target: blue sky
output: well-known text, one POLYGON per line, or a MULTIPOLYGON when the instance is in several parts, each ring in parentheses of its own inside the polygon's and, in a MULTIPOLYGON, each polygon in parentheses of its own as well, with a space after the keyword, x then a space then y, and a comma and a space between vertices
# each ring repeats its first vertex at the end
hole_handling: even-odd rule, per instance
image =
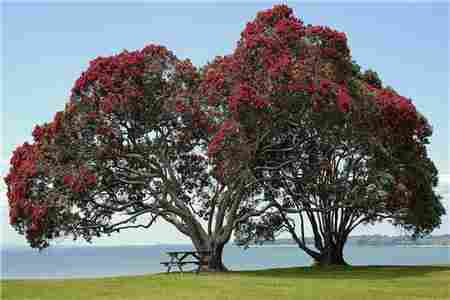
MULTIPOLYGON (((272 7, 270 2, 241 4, 236 2, 228 4, 208 4, 204 2, 195 4, 129 4, 104 1, 95 5, 84 3, 73 4, 11 3, 2 5, 2 95, 0 171, 3 177, 7 173, 9 159, 14 148, 26 140, 31 140, 31 131, 35 124, 51 120, 55 112, 63 109, 73 83, 93 58, 117 53, 125 49, 132 50, 140 48, 150 43, 162 44, 171 50, 180 58, 190 58, 196 66, 201 66, 216 56, 231 53, 246 23, 254 18, 257 12, 272 7)), ((403 95, 412 98, 417 107, 433 124, 434 133, 429 151, 441 174, 440 190, 447 206, 450 182, 449 169, 449 69, 449 4, 406 3, 393 5, 385 3, 372 4, 288 3, 306 24, 326 25, 347 33, 353 58, 364 68, 372 68, 378 72, 385 84, 392 86, 403 95)), ((183 240, 182 236, 166 224, 158 224, 154 228, 144 231, 125 232, 110 239, 99 240, 97 244, 141 244, 159 242, 178 242, 183 240)), ((17 235, 7 224, 7 203, 3 181, 0 185, 0 223, 2 227, 2 242, 6 245, 26 245, 22 237, 17 235)), ((399 230, 387 224, 359 228, 354 234, 368 233, 399 234, 399 230)), ((443 226, 434 233, 450 233, 448 216, 445 217, 443 226)), ((61 244, 73 244, 69 240, 57 242, 61 244)))

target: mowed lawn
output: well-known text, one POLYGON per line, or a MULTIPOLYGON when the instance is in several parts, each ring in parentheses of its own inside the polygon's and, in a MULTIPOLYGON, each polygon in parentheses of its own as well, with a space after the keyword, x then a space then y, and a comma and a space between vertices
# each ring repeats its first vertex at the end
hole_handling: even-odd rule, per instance
POLYGON ((110 300, 119 299, 141 300, 146 299, 177 300, 209 300, 218 299, 223 300, 236 299, 261 300, 278 299, 282 300, 295 299, 365 300, 363 299, 386 300, 403 299, 407 300, 430 299, 450 299, 450 267, 355 267, 322 269, 304 267, 243 272, 234 272, 215 274, 202 274, 178 273, 123 277, 92 279, 49 280, 2 280, 2 300, 62 300, 81 299, 91 300, 106 299, 110 300))

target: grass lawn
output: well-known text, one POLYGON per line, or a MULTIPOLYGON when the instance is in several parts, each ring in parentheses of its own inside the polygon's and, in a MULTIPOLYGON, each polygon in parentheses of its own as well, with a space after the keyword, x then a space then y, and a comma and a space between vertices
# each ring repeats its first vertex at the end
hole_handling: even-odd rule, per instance
POLYGON ((1 300, 64 300, 81 299, 91 300, 106 299, 110 300, 119 299, 139 300, 144 299, 179 300, 221 300, 242 299, 246 300, 299 299, 362 300, 366 299, 387 300, 403 299, 408 300, 431 299, 450 299, 450 267, 357 267, 322 269, 304 267, 300 268, 274 269, 269 270, 198 275, 186 273, 182 274, 178 273, 138 276, 92 279, 48 280, 5 280, 1 282, 2 290, 1 300))

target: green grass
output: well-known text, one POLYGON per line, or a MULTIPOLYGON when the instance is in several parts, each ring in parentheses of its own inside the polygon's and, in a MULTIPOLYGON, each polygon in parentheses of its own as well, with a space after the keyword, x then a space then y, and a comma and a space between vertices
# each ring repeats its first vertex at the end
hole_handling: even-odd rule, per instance
POLYGON ((145 299, 178 300, 210 300, 217 299, 224 300, 239 299, 248 300, 291 299, 370 300, 387 300, 403 299, 408 300, 431 299, 450 299, 450 267, 354 267, 322 269, 305 267, 301 268, 276 269, 256 271, 196 275, 187 273, 182 274, 176 273, 141 276, 89 279, 51 280, 2 280, 2 300, 65 300, 80 299, 93 300, 106 299, 111 300, 120 299, 141 300, 145 299))

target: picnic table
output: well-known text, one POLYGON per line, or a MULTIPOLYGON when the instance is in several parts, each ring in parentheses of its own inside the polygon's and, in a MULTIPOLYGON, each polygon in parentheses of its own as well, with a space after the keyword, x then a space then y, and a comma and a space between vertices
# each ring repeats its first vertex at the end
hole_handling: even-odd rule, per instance
POLYGON ((187 264, 193 264, 197 265, 196 273, 198 274, 201 271, 202 267, 207 266, 208 262, 211 252, 209 251, 171 251, 166 253, 170 258, 170 260, 165 262, 161 262, 161 264, 167 267, 167 273, 169 273, 172 267, 175 266, 183 273, 183 266, 187 264), (190 258, 192 260, 186 260, 190 258))

